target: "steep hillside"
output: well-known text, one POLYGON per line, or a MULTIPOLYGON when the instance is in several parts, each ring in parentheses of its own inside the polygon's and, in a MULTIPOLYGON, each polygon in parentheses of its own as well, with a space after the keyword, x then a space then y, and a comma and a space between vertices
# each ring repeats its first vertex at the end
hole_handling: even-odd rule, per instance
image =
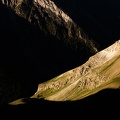
POLYGON ((48 100, 57 101, 62 101, 71 100, 69 101, 75 100, 79 100, 86 97, 98 92, 99 91, 108 88, 113 88, 115 89, 120 88, 120 71, 119 67, 120 63, 120 39, 118 42, 117 40, 114 44, 103 50, 94 55, 95 56, 90 57, 88 61, 82 65, 76 68, 66 72, 44 83, 39 84, 37 92, 31 97, 34 98, 43 98, 48 100))
POLYGON ((96 43, 98 46, 99 50, 105 49, 105 48, 114 43, 114 41, 118 40, 120 37, 120 30, 119 32, 120 24, 120 10, 119 12, 120 1, 118 0, 81 0, 53 0, 57 5, 69 14, 78 25, 82 27, 89 37, 96 41, 96 43))
POLYGON ((93 54, 97 52, 97 48, 95 48, 95 45, 93 41, 88 39, 87 35, 84 32, 71 18, 59 8, 55 5, 55 3, 50 0, 29 0, 31 1, 26 0, 8 1, 7 3, 7 0, 2 0, 3 4, 4 4, 8 7, 9 7, 19 16, 25 19, 26 20, 33 26, 40 30, 47 36, 51 35, 56 37, 56 38, 67 46, 71 47, 71 49, 76 50, 74 51, 81 52, 83 48, 85 52, 88 48, 88 50, 86 53, 90 54, 93 54), (90 53, 89 52, 90 49, 90 53))
POLYGON ((119 40, 114 43, 114 44, 92 56, 90 58, 87 62, 80 66, 66 72, 46 82, 39 84, 38 89, 34 95, 29 98, 22 98, 14 101, 5 106, 1 106, 1 111, 4 113, 9 113, 9 111, 12 115, 15 114, 20 114, 21 112, 21 117, 23 117, 24 118, 27 114, 27 117, 34 117, 41 116, 41 117, 54 119, 53 115, 59 116, 62 120, 63 116, 67 119, 73 117, 77 119, 77 118, 81 117, 87 119, 93 119, 93 114, 99 116, 102 120, 103 116, 108 119, 109 118, 114 118, 114 119, 119 117, 120 101, 120 71, 119 67, 120 63, 120 40, 119 40), (46 116, 48 115, 45 116, 46 113, 51 113, 50 115, 52 114, 52 116, 46 116), (34 112, 37 113, 36 116, 33 115, 34 112))

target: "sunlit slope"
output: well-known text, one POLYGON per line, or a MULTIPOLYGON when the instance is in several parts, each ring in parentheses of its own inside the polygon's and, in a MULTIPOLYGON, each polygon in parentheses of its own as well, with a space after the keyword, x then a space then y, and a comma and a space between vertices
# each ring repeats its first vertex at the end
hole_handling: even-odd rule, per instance
POLYGON ((31 97, 33 98, 43 98, 49 100, 57 101, 74 100, 78 100, 96 93, 101 90, 108 88, 113 88, 115 89, 120 88, 120 40, 118 41, 117 41, 112 45, 98 53, 91 57, 89 59, 86 63, 76 68, 66 72, 46 82, 39 84, 37 92, 31 97))

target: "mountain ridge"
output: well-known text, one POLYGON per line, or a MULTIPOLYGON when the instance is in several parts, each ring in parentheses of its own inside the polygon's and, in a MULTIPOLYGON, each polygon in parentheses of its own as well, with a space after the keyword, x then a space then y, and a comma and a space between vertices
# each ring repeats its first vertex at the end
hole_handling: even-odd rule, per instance
MULTIPOLYGON (((107 88, 109 88, 109 83, 110 85, 110 89, 111 87, 116 88, 120 88, 119 77, 120 71, 118 70, 113 73, 112 70, 113 69, 117 69, 116 66, 119 65, 120 47, 120 40, 118 40, 112 45, 101 51, 90 57, 88 61, 82 65, 76 68, 62 74, 42 84, 39 84, 37 92, 33 95, 33 99, 34 97, 37 98, 42 97, 49 100, 56 100, 60 101, 69 100, 74 100, 84 98, 84 93, 86 98, 86 95, 93 92, 94 94, 94 89, 100 88, 100 90, 107 88), (113 81, 113 86, 111 85, 111 81, 113 81), (75 98, 74 99, 74 95, 76 96, 77 93, 77 97, 75 98), (118 80, 117 84, 116 81, 116 80, 118 80), (114 85, 114 81, 115 79, 115 83, 114 85), (83 90, 83 94, 82 96, 82 92, 83 90), (102 86, 104 87, 99 87, 102 86), (105 82, 105 86, 104 84, 105 82)), ((95 92, 95 93, 99 91, 99 89, 95 92)))
MULTIPOLYGON (((36 3, 32 0, 31 1, 27 0, 17 0, 13 1, 7 0, 0 1, 1 17, 0 16, 1 22, 0 21, 1 31, 1 35, 3 39, 0 42, 1 63, 0 67, 1 79, 0 84, 1 90, 0 88, 1 98, 1 104, 11 100, 23 97, 32 95, 36 91, 38 83, 45 81, 80 64, 87 60, 92 54, 95 54, 97 49, 93 41, 89 39, 82 29, 78 25, 73 22, 65 22, 65 21, 61 15, 61 13, 65 16, 67 15, 64 12, 60 12, 60 15, 58 16, 52 11, 41 6, 40 4, 36 3), (86 55, 83 57, 84 53, 86 55)), ((58 7, 57 10, 61 11, 58 7)))
MULTIPOLYGON (((83 100, 87 98, 89 99, 90 96, 97 95, 103 91, 104 94, 104 91, 111 89, 111 91, 118 90, 118 95, 120 91, 120 70, 116 67, 120 65, 120 40, 119 40, 115 42, 115 43, 103 50, 90 57, 89 60, 82 65, 57 76, 45 82, 39 84, 38 87, 37 91, 30 97, 31 101, 33 99, 38 99, 38 101, 42 99, 44 100, 56 102, 74 101, 83 100)), ((10 105, 14 105, 25 104, 28 102, 24 102, 24 97, 23 99, 19 99, 10 103, 10 105)))
POLYGON ((119 7, 118 7, 120 3, 119 0, 113 1, 115 0, 107 0, 103 1, 99 0, 96 2, 96 0, 90 0, 92 1, 84 0, 75 0, 77 1, 71 0, 72 1, 67 0, 63 0, 61 1, 57 0, 53 0, 57 5, 68 13, 78 25, 82 27, 89 37, 96 41, 97 46, 99 50, 99 51, 106 48, 107 47, 112 44, 120 38, 119 27, 120 27, 119 18, 120 14, 119 9, 119 7))

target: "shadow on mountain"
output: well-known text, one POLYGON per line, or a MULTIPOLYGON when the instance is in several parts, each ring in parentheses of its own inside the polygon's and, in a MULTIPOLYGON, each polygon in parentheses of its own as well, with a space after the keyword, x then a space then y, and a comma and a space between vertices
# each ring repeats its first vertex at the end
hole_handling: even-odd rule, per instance
POLYGON ((1 36, 0 45, 0 104, 7 103, 12 101, 23 97, 27 97, 33 95, 36 91, 39 83, 44 82, 64 72, 84 63, 88 58, 88 54, 90 55, 87 51, 85 52, 86 47, 83 51, 79 52, 74 51, 71 47, 67 46, 62 42, 55 37, 50 35, 45 35, 39 28, 35 27, 30 24, 24 19, 16 15, 11 9, 6 7, 7 6, 2 5, 1 0, 0 2, 0 38, 1 36))
POLYGON ((36 99, 24 99, 23 101, 27 103, 25 104, 12 106, 12 105, 1 106, 0 112, 1 111, 3 112, 1 113, 6 113, 11 115, 11 117, 15 115, 13 114, 17 114, 21 115, 20 118, 23 115, 30 117, 31 116, 47 118, 55 118, 55 116, 58 118, 72 118, 70 117, 78 118, 76 117, 82 118, 80 117, 89 118, 101 118, 105 117, 110 118, 114 117, 114 119, 118 117, 119 116, 120 102, 120 90, 118 89, 108 89, 98 92, 98 93, 85 98, 78 101, 72 101, 60 102, 48 101, 41 99, 40 100, 36 99))
POLYGON ((54 0, 55 3, 67 13, 71 16, 76 23, 78 23, 79 26, 82 27, 89 37, 96 41, 96 43, 98 46, 99 50, 101 50, 105 48, 114 43, 114 41, 118 40, 120 37, 120 30, 119 32, 120 24, 120 12, 119 8, 120 2, 119 0, 113 1, 115 0, 89 0, 75 0, 77 1, 71 0, 72 1, 67 0, 63 0, 59 1, 60 0, 54 0))

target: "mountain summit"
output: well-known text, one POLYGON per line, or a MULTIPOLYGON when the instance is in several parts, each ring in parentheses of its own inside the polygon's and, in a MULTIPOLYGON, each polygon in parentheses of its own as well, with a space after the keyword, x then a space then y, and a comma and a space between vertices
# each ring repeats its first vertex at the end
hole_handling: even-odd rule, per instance
POLYGON ((25 0, 20 0, 14 1, 2 0, 2 3, 13 10, 17 15, 23 18, 28 21, 31 25, 36 27, 40 29, 46 36, 47 33, 47 36, 52 35, 54 36, 63 42, 67 45, 69 45, 73 48, 71 49, 75 49, 79 50, 81 46, 80 45, 80 44, 84 45, 90 49, 91 53, 95 53, 97 52, 97 48, 95 47, 95 43, 91 40, 89 40, 89 39, 82 29, 62 10, 56 6, 54 2, 50 0, 29 0, 31 1, 25 0))

